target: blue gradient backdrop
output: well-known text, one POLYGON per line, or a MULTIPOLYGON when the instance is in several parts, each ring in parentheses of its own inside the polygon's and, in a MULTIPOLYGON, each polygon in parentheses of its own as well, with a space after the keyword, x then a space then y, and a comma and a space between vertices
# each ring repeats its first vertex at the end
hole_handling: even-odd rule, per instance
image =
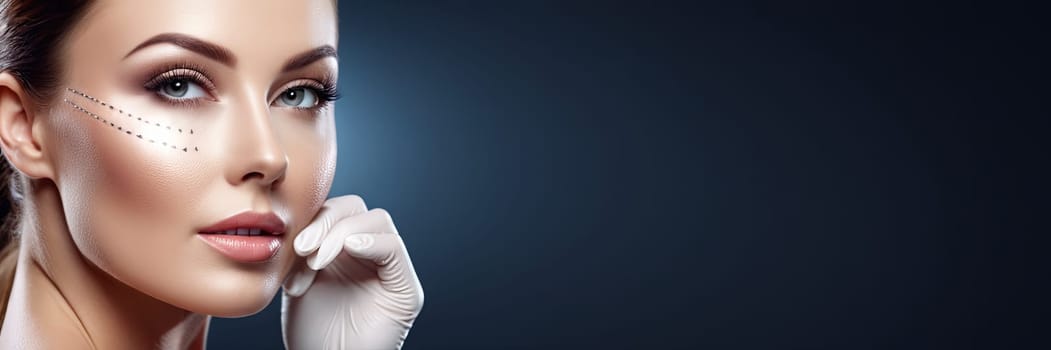
MULTIPOLYGON (((1046 77, 1040 54, 1047 35, 1037 11, 955 5, 844 5, 839 2, 751 4, 677 2, 485 1, 343 1, 340 5, 341 93, 338 104, 339 162, 333 195, 360 194, 370 206, 388 208, 401 232, 426 290, 426 305, 404 349, 878 349, 1048 348, 1048 318, 1047 248, 1046 192, 1046 77)), ((278 299, 269 309, 251 318, 214 320, 209 341, 211 349, 281 349, 278 299)))

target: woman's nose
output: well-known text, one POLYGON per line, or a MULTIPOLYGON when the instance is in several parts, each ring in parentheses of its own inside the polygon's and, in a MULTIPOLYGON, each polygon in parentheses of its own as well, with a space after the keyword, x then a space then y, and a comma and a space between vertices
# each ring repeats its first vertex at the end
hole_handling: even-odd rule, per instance
MULTIPOLYGON (((233 143, 228 159, 235 165, 227 167, 227 172, 228 181, 236 186, 242 184, 254 182, 263 187, 269 187, 284 178, 288 163, 287 155, 272 127, 269 108, 263 103, 262 106, 242 109, 239 115, 232 116, 232 125, 228 141, 233 143)), ((261 105, 255 103, 251 105, 261 105)))

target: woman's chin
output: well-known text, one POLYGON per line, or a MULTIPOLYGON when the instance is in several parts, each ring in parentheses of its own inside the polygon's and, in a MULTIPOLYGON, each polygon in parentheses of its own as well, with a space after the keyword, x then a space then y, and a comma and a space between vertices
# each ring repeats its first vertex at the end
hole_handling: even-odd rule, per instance
POLYGON ((231 318, 237 318, 251 316, 263 310, 269 303, 269 301, 263 303, 251 304, 244 303, 240 304, 214 305, 196 312, 200 314, 205 314, 218 317, 231 318))
POLYGON ((233 294, 211 295, 206 297, 202 297, 187 305, 183 306, 183 308, 195 313, 228 318, 234 318, 250 316, 260 312, 268 306, 277 292, 275 292, 266 297, 264 295, 251 293, 250 294, 242 293, 241 295, 233 294))
POLYGON ((215 277, 208 280, 195 283, 188 282, 181 286, 168 286, 159 290, 177 293, 165 295, 154 295, 159 299, 179 308, 200 314, 232 318, 249 316, 259 312, 269 305, 280 289, 280 285, 272 282, 273 278, 249 274, 249 276, 222 276, 226 278, 215 277))

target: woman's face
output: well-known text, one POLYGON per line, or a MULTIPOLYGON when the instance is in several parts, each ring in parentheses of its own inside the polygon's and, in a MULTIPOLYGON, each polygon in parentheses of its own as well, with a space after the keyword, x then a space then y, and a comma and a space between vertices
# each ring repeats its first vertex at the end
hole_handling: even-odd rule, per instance
MULTIPOLYGON (((273 298, 294 261, 292 239, 317 213, 330 189, 336 156, 332 98, 337 74, 335 9, 333 0, 299 1, 226 1, 192 0, 176 1, 101 0, 95 3, 70 34, 63 50, 63 87, 49 107, 42 147, 55 164, 55 178, 72 238, 83 257, 123 283, 153 297, 186 310, 221 316, 244 316, 261 310, 273 298), (221 221, 240 213, 275 214, 284 233, 276 236, 241 236, 201 232, 221 221)), ((261 221, 243 220, 232 225, 248 229, 261 225, 261 221)))

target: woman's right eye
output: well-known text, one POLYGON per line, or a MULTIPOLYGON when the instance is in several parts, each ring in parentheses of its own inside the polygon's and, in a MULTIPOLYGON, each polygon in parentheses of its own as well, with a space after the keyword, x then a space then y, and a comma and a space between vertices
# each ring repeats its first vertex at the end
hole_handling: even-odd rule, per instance
POLYGON ((156 92, 164 97, 175 100, 189 100, 206 97, 208 96, 202 87, 198 84, 186 78, 172 78, 159 85, 156 92))

